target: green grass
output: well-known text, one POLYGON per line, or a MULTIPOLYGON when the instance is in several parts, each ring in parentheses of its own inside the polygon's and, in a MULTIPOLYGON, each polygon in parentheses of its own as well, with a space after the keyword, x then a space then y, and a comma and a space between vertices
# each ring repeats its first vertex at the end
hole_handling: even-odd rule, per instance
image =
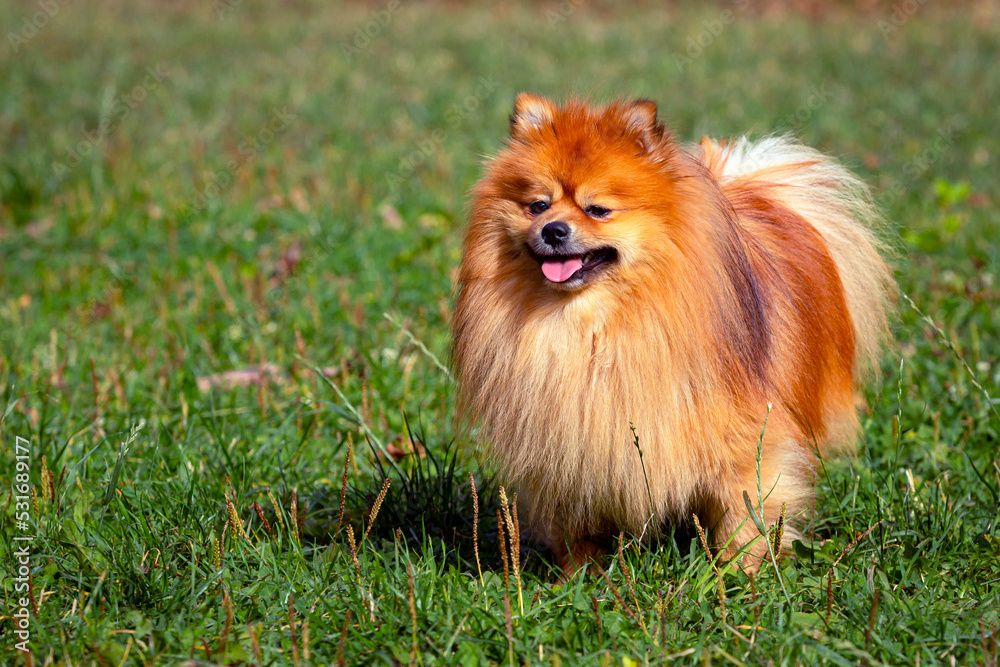
MULTIPOLYGON (((629 9, 555 3, 502 11, 402 2, 364 48, 352 52, 356 30, 389 4, 327 8, 319 3, 233 3, 223 17, 208 2, 64 4, 30 40, 0 45, 0 505, 3 664, 21 664, 10 615, 17 611, 16 438, 30 442, 30 644, 36 664, 174 664, 189 659, 220 664, 432 663, 635 664, 674 658, 680 664, 997 664, 1000 598, 1000 416, 986 395, 1000 396, 1000 156, 995 113, 1000 106, 1000 36, 993 4, 951 16, 928 3, 887 35, 892 8, 812 17, 738 9, 723 23, 719 8, 629 9), (870 393, 858 457, 828 462, 817 482, 817 509, 794 556, 779 563, 790 605, 770 565, 752 583, 741 574, 718 575, 686 527, 652 547, 628 539, 606 570, 556 587, 547 560, 524 546, 521 611, 513 577, 505 587, 497 530, 498 488, 451 427, 454 391, 447 373, 448 315, 468 192, 484 156, 500 147, 515 93, 525 89, 552 95, 653 97, 681 139, 792 129, 807 143, 840 157, 870 183, 893 228, 898 284, 941 327, 939 333, 901 300, 895 343, 885 352, 881 386, 870 393), (274 363, 278 382, 201 390, 199 378, 274 363), (411 439, 427 448, 427 458, 405 457, 394 470, 375 455, 380 446, 405 446, 411 439), (474 560, 470 471, 479 484, 481 580, 474 560), (367 514, 387 474, 392 484, 373 524, 367 514), (341 476, 351 443, 343 524, 339 531, 341 476), (234 537, 227 498, 250 538, 234 537), (359 542, 353 559, 346 526, 359 542)), ((18 33, 37 5, 0 7, 4 33, 18 33)))

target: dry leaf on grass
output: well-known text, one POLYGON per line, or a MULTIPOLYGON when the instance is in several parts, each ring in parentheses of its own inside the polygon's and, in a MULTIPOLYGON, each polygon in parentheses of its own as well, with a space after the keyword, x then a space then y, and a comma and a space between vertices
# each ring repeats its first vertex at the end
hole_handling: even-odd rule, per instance
POLYGON ((293 275, 302 257, 302 244, 300 240, 296 240, 292 245, 283 251, 273 270, 270 275, 269 280, 272 286, 277 286, 283 284, 285 280, 293 275))
POLYGON ((393 230, 399 230, 403 228, 404 224, 403 219, 397 209, 390 205, 386 204, 381 207, 379 211, 380 214, 386 227, 393 230))
POLYGON ((288 198, 293 207, 300 213, 308 213, 311 208, 309 204, 307 194, 304 188, 300 187, 296 187, 291 190, 288 198))
MULTIPOLYGON (((416 453, 418 457, 422 458, 426 456, 426 449, 421 443, 406 439, 401 434, 392 441, 386 445, 386 452, 397 462, 410 455, 416 453)), ((381 452, 378 452, 379 457, 383 456, 381 452)))
POLYGON ((214 388, 231 389, 236 387, 253 386, 265 383, 280 383, 286 380, 285 374, 277 365, 266 363, 256 367, 226 371, 197 378, 197 386, 201 392, 207 392, 214 388))
MULTIPOLYGON (((266 383, 273 384, 286 384, 292 379, 284 370, 275 364, 267 363, 257 366, 220 372, 197 378, 196 383, 201 392, 207 392, 213 389, 230 389, 238 387, 255 386, 266 383)), ((324 377, 333 377, 341 372, 341 368, 332 366, 320 369, 324 377)))

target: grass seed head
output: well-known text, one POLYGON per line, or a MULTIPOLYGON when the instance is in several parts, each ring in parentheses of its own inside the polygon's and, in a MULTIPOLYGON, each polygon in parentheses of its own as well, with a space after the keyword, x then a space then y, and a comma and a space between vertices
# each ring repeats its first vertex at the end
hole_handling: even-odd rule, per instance
POLYGON ((283 518, 281 509, 270 489, 269 486, 265 486, 265 490, 274 510, 276 521, 282 530, 286 529, 283 518))
POLYGON ((776 561, 780 558, 786 509, 786 504, 782 503, 781 511, 777 522, 774 531, 773 549, 774 557, 776 561))
POLYGON ((345 509, 349 467, 353 451, 353 442, 349 437, 348 442, 348 447, 343 470, 338 520, 335 534, 340 530, 343 524, 345 509))
POLYGON ((374 502, 369 514, 368 526, 364 534, 364 538, 367 539, 383 502, 390 486, 391 479, 386 477, 379 493, 374 502))
POLYGON ((40 474, 40 484, 42 488, 42 494, 43 500, 49 500, 51 491, 50 486, 51 482, 50 479, 50 473, 47 467, 47 458, 44 454, 42 457, 42 466, 40 474))
POLYGON ((227 497, 226 502, 228 512, 229 524, 233 527, 232 529, 235 536, 242 538, 249 543, 251 542, 249 537, 244 528, 234 503, 231 498, 227 497))
POLYGON ((290 512, 290 521, 293 539, 296 544, 300 545, 301 542, 299 530, 298 509, 298 502, 297 493, 294 489, 292 492, 290 512))
POLYGON ((357 552, 357 546, 354 533, 353 526, 348 523, 347 532, 351 558, 357 573, 359 586, 361 582, 361 570, 357 552))
POLYGON ((253 507, 266 532, 270 537, 274 538, 275 536, 270 524, 267 520, 265 516, 264 512, 261 506, 255 500, 253 503, 253 507))
POLYGON ((470 471, 469 477, 473 502, 473 510, 474 514, 473 521, 473 544, 477 570, 481 585, 484 585, 479 552, 478 527, 479 521, 479 502, 477 490, 474 478, 470 471))
POLYGON ((708 543, 706 534, 700 523, 697 514, 692 514, 693 521, 698 535, 699 541, 706 554, 707 558, 713 566, 713 570, 717 568, 710 549, 708 543))

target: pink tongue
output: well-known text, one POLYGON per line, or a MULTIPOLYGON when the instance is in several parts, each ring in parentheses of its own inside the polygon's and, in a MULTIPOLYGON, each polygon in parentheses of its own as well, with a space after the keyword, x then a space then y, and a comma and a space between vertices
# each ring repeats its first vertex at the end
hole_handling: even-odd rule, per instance
POLYGON ((543 262, 541 267, 544 275, 549 281, 560 283, 566 281, 577 271, 582 267, 582 262, 581 258, 573 258, 563 261, 547 261, 543 262))

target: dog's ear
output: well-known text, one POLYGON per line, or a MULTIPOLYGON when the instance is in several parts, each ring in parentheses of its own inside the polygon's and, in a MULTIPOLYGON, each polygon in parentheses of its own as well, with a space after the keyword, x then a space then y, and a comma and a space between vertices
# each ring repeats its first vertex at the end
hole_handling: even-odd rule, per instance
POLYGON ((619 106, 619 113, 627 133, 637 135, 641 144, 646 151, 651 151, 660 141, 664 134, 664 127, 657 119, 657 104, 651 100, 640 99, 631 102, 623 103, 619 106))
POLYGON ((640 99, 623 105, 623 120, 625 121, 627 129, 631 131, 642 132, 648 131, 657 125, 657 104, 653 101, 646 99, 640 99))
POLYGON ((514 111, 510 118, 511 134, 512 138, 521 138, 530 130, 540 128, 553 122, 557 108, 546 98, 529 93, 519 93, 515 101, 514 111))

